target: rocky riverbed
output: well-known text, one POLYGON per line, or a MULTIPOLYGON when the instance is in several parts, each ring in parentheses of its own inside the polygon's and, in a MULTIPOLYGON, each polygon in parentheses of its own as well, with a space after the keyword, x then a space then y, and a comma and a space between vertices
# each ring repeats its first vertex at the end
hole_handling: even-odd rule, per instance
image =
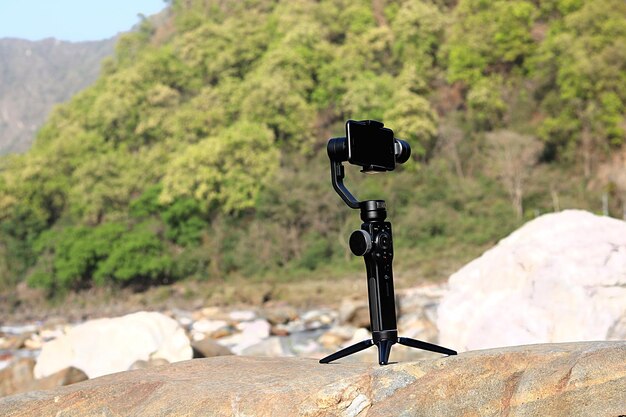
MULTIPOLYGON (((626 222, 571 210, 542 216, 528 223, 452 276, 448 284, 428 285, 397 291, 398 328, 400 335, 446 346, 459 351, 528 344, 626 339, 626 222)), ((84 320, 74 314, 35 321, 0 322, 0 395, 55 386, 130 369, 143 368, 194 358, 228 355, 267 357, 301 357, 319 359, 342 348, 370 337, 367 297, 359 291, 357 296, 323 307, 296 306, 257 294, 258 303, 226 307, 207 302, 152 308, 150 312, 125 311, 114 315, 103 311, 95 317, 128 315, 110 319, 84 320)), ((402 346, 394 346, 390 361, 406 361, 438 355, 402 346)), ((342 362, 359 361, 377 363, 377 349, 369 349, 347 358, 342 362)))
MULTIPOLYGON (((268 302, 259 307, 235 308, 208 306, 192 309, 173 308, 161 311, 161 314, 171 319, 182 329, 193 350, 193 357, 205 357, 227 355, 278 357, 305 357, 319 359, 346 346, 370 337, 368 308, 365 297, 345 298, 337 308, 301 309, 281 302, 268 302)), ((44 344, 64 339, 76 329, 90 322, 67 322, 58 318, 33 322, 0 326, 0 379, 23 379, 11 383, 0 395, 7 395, 33 387, 33 377, 27 374, 39 359, 35 373, 38 378, 47 377, 60 370, 41 363, 43 359, 57 367, 64 363, 66 354, 60 348, 48 349, 53 352, 41 355, 44 344), (15 367, 25 370, 15 373, 15 367)), ((437 343, 436 318, 437 306, 445 290, 445 285, 430 285, 397 292, 398 326, 401 335, 437 343)), ((84 346, 88 341, 95 344, 84 349, 100 357, 99 363, 107 362, 102 358, 111 352, 120 354, 130 361, 129 369, 158 365, 169 361, 152 355, 147 358, 137 353, 140 346, 145 345, 146 336, 132 330, 119 337, 108 336, 102 341, 89 340, 76 342, 84 346), (138 357, 130 359, 125 356, 134 354, 138 357), (99 354, 96 350, 102 348, 104 353, 99 354)), ((416 359, 434 354, 397 346, 392 353, 392 360, 416 359)), ((376 361, 376 349, 371 349, 348 358, 349 361, 376 361)), ((145 318, 143 327, 154 328, 154 320, 145 318)), ((97 376, 126 369, 111 368, 110 372, 98 370, 97 376)), ((158 334, 162 340, 173 340, 172 334, 158 334)), ((155 339, 153 328, 147 339, 155 339)), ((89 373, 87 365, 81 365, 82 369, 89 373)), ((145 348, 155 351, 156 347, 145 348)))

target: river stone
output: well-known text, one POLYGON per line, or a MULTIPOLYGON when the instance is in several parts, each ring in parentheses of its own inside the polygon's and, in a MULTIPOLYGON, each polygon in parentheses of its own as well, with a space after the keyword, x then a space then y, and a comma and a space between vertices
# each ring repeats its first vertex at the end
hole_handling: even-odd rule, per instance
POLYGON ((292 354, 285 345, 285 337, 280 337, 272 336, 242 350, 240 355, 249 356, 281 357, 289 356, 293 356, 293 352, 292 354))
POLYGON ((222 335, 232 333, 229 329, 229 324, 224 320, 215 320, 201 319, 191 324, 191 331, 193 340, 202 340, 205 336, 214 337, 215 334, 222 335))
POLYGON ((33 392, 0 399, 0 408, 7 417, 28 415, 47 416, 121 415, 170 416, 292 416, 408 417, 413 416, 518 416, 616 417, 626 413, 626 342, 584 342, 513 347, 463 353, 457 356, 388 365, 383 367, 374 364, 348 363, 319 364, 316 360, 299 358, 262 358, 230 356, 196 360, 110 375, 50 391, 33 392))
POLYGON ((273 326, 278 325, 283 325, 298 318, 298 313, 296 309, 288 305, 278 305, 272 306, 266 305, 263 311, 263 315, 268 322, 273 326))
POLYGON ((232 355, 233 353, 225 346, 221 345, 215 341, 209 338, 205 338, 205 339, 197 341, 192 341, 191 344, 194 354, 194 358, 205 358, 217 356, 232 355))
POLYGON ((63 336, 44 344, 34 370, 36 379, 44 377, 71 366, 82 370, 91 378, 111 373, 128 370, 137 360, 148 361, 158 359, 174 362, 193 358, 189 340, 181 326, 173 319, 156 312, 139 312, 120 317, 92 320, 72 328, 63 336))
POLYGON ((12 362, 5 368, 0 371, 0 396, 10 395, 15 393, 27 391, 27 387, 31 384, 34 379, 33 370, 35 364, 35 360, 31 358, 20 358, 12 362))
POLYGON ((347 297, 342 300, 338 314, 340 323, 362 328, 370 328, 370 321, 369 308, 366 297, 347 297))
POLYGON ((437 323, 440 344, 461 351, 502 346, 536 343, 616 339, 626 338, 619 330, 625 328, 619 324, 626 313, 626 222, 577 210, 569 210, 539 217, 529 222, 450 277, 449 291, 443 298, 439 307, 437 323))
POLYGON ((87 378, 86 374, 80 370, 72 367, 64 369, 45 378, 35 380, 33 370, 35 363, 34 359, 30 358, 21 358, 10 364, 7 368, 0 370, 0 397, 28 391, 51 389, 60 386, 68 385, 86 380, 87 378))

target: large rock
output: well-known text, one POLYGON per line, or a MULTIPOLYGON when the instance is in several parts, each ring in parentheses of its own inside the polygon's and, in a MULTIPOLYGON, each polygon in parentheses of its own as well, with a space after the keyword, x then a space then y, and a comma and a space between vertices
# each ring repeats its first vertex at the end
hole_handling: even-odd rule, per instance
POLYGON ((42 378, 69 367, 74 367, 83 371, 91 378, 111 373, 128 370, 137 361, 148 361, 158 359, 174 362, 193 358, 189 340, 184 331, 176 321, 160 313, 152 312, 139 312, 120 317, 92 320, 72 328, 64 335, 44 345, 34 370, 36 378, 42 378))
POLYGON ((440 285, 426 285, 398 291, 396 297, 396 303, 398 311, 398 327, 399 335, 429 342, 437 342, 438 334, 436 326, 437 313, 437 309, 441 299, 447 290, 447 284, 440 285))
POLYGON ((626 342, 588 342, 584 343, 525 346, 473 352, 433 360, 394 364, 382 367, 373 364, 341 363, 322 365, 311 359, 283 358, 222 357, 196 360, 107 376, 51 391, 29 393, 0 399, 0 414, 7 416, 205 416, 348 416, 353 417, 404 416, 520 416, 615 417, 626 414, 626 342))
POLYGON ((30 384, 34 379, 33 370, 35 363, 34 359, 30 358, 21 358, 12 362, 5 368, 0 371, 0 396, 4 396, 27 391, 30 384))
POLYGON ((0 397, 28 391, 51 389, 56 387, 68 385, 86 380, 87 376, 81 371, 75 368, 67 368, 41 379, 35 379, 33 371, 35 364, 34 358, 22 358, 15 361, 4 369, 0 370, 0 397))
POLYGON ((437 323, 440 344, 461 351, 502 346, 550 342, 620 339, 626 339, 625 317, 626 313, 626 222, 581 211, 571 210, 542 216, 528 223, 450 277, 449 290, 439 306, 437 323))

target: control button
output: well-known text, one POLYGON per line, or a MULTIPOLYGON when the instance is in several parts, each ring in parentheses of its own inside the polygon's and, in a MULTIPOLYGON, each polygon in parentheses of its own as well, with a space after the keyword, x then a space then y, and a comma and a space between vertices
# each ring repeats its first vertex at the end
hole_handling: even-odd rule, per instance
POLYGON ((371 237, 369 233, 363 230, 355 230, 351 235, 349 240, 349 244, 350 248, 354 255, 358 256, 362 256, 370 252, 372 248, 372 241, 371 237))
POLYGON ((388 233, 384 232, 383 232, 378 235, 377 240, 376 242, 379 247, 385 251, 387 251, 391 246, 391 237, 388 233))

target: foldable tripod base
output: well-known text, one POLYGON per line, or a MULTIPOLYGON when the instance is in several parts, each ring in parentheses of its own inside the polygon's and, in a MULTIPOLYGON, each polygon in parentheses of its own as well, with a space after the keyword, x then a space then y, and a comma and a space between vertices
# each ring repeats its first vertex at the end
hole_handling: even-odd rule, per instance
POLYGON ((386 365, 388 362, 392 346, 396 343, 418 349, 449 355, 457 355, 456 351, 433 344, 405 337, 394 337, 386 339, 381 339, 374 337, 375 338, 362 341, 358 343, 345 348, 326 357, 318 361, 321 363, 328 363, 350 355, 366 349, 376 344, 378 346, 379 360, 379 365, 386 365), (376 342, 374 339, 379 339, 376 342))

